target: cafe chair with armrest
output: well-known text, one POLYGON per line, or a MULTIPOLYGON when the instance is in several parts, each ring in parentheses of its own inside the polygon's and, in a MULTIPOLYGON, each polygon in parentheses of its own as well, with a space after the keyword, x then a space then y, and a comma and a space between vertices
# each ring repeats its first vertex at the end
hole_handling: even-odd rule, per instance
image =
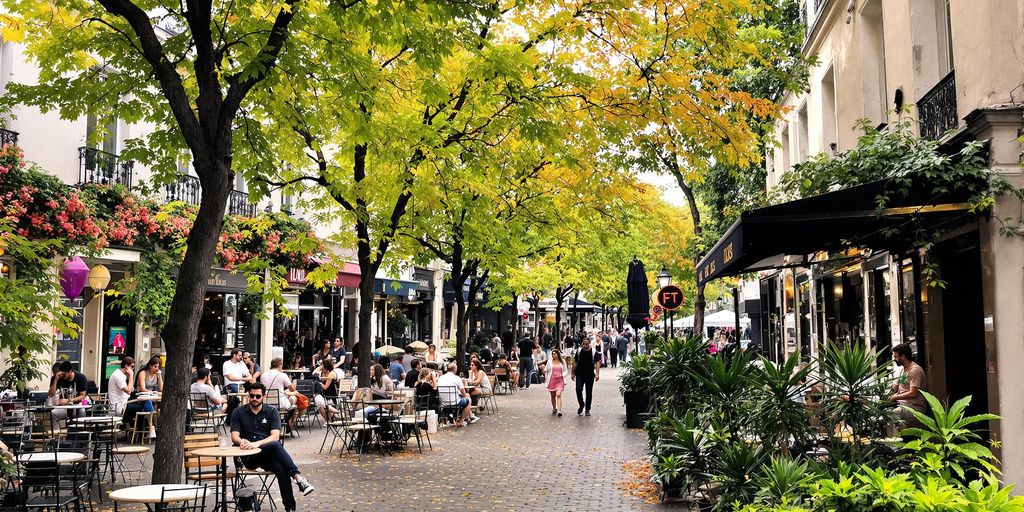
MULTIPOLYGON (((307 398, 309 405, 296 420, 296 427, 305 426, 311 434, 313 421, 317 422, 318 427, 322 427, 323 423, 321 421, 315 405, 315 393, 314 388, 316 381, 309 379, 301 379, 296 381, 296 391, 307 398)), ((297 411, 297 414, 301 412, 297 411)))

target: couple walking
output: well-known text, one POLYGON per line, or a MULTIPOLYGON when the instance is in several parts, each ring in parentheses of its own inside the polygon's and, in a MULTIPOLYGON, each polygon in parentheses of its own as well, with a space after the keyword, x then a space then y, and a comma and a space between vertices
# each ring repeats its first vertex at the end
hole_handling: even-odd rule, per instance
MULTIPOLYGON (((571 379, 575 382, 578 405, 577 416, 585 412, 586 416, 591 416, 591 410, 594 382, 599 381, 600 360, 595 357, 589 339, 584 338, 582 345, 575 358, 575 363, 571 370, 571 379), (584 400, 584 390, 587 394, 584 400)), ((562 396, 565 386, 565 377, 568 372, 567 367, 559 349, 553 349, 549 366, 547 388, 550 394, 552 409, 552 414, 561 417, 562 396)))

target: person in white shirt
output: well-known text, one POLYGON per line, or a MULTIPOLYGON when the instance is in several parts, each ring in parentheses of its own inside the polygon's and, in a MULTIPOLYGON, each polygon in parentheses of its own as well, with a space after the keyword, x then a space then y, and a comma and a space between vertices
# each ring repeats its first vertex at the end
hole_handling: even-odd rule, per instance
POLYGON ((238 393, 244 384, 255 382, 250 373, 248 367, 242 360, 242 351, 236 348, 231 351, 231 357, 222 364, 222 372, 226 391, 230 393, 238 393))
POLYGON ((450 406, 454 406, 461 410, 460 415, 456 422, 456 427, 460 427, 464 426, 471 415, 470 403, 471 401, 462 379, 456 373, 458 368, 456 362, 451 362, 446 369, 449 371, 439 378, 437 384, 439 391, 441 404, 446 407, 450 406), (451 387, 455 387, 455 393, 451 392, 451 387))
POLYGON ((271 362, 271 369, 261 375, 260 380, 268 389, 277 389, 281 398, 279 408, 286 411, 292 409, 295 405, 297 400, 296 386, 287 375, 282 371, 283 365, 283 358, 274 358, 271 362))
MULTIPOLYGON (((135 363, 133 357, 124 357, 121 361, 119 370, 112 373, 108 381, 108 399, 116 414, 122 415, 125 424, 129 425, 137 412, 154 412, 154 407, 151 401, 147 400, 130 403, 131 389, 129 382, 134 371, 135 363)), ((150 433, 151 439, 156 437, 155 427, 151 426, 150 433)))

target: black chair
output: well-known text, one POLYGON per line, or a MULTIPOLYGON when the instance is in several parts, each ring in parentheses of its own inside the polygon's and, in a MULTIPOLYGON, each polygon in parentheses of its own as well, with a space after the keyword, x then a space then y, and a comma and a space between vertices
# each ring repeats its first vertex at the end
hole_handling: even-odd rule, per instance
POLYGON ((88 502, 90 510, 92 510, 92 502, 86 498, 91 497, 92 487, 94 483, 101 503, 103 499, 97 476, 100 453, 98 446, 93 442, 93 433, 86 431, 70 431, 57 443, 58 451, 78 453, 84 456, 85 460, 69 465, 60 465, 62 488, 75 491, 82 502, 88 502))
POLYGON ((438 391, 441 404, 440 415, 442 420, 451 423, 456 423, 461 416, 462 410, 457 404, 460 397, 457 386, 439 386, 438 391))
POLYGON ((399 423, 402 427, 411 429, 411 434, 415 436, 420 454, 422 452, 422 437, 426 437, 428 445, 432 452, 432 445, 430 441, 427 423, 427 416, 431 408, 430 395, 417 395, 414 400, 414 408, 413 415, 407 415, 403 416, 399 419, 399 423))
POLYGON ((177 488, 172 490, 162 489, 160 501, 157 505, 156 510, 163 512, 203 512, 205 509, 206 497, 209 489, 205 486, 197 486, 195 487, 177 488), (187 499, 180 499, 183 494, 187 496, 187 499))
MULTIPOLYGON (((53 460, 40 459, 25 464, 22 476, 22 486, 26 493, 23 510, 44 510, 55 511, 80 510, 80 501, 78 493, 61 485, 62 476, 60 470, 60 465, 57 461, 57 452, 53 452, 53 460)), ((71 486, 78 486, 74 474, 71 474, 71 486)))
POLYGON ((296 426, 300 426, 305 425, 310 433, 312 430, 312 424, 314 420, 318 423, 318 427, 322 427, 323 425, 315 405, 315 385, 317 381, 312 379, 300 379, 296 381, 296 391, 308 398, 309 406, 297 420, 296 426))

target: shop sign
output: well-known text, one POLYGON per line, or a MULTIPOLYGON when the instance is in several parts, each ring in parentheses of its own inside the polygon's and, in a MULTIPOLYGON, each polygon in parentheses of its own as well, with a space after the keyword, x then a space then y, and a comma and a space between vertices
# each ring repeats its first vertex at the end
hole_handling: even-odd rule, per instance
POLYGON ((684 297, 683 291, 677 285, 669 285, 659 289, 657 296, 657 302, 666 310, 672 311, 677 309, 683 305, 684 297))
POLYGON ((208 277, 207 284, 209 288, 217 288, 239 290, 244 291, 247 287, 247 280, 246 276, 242 274, 232 273, 230 271, 222 269, 212 269, 208 277))

